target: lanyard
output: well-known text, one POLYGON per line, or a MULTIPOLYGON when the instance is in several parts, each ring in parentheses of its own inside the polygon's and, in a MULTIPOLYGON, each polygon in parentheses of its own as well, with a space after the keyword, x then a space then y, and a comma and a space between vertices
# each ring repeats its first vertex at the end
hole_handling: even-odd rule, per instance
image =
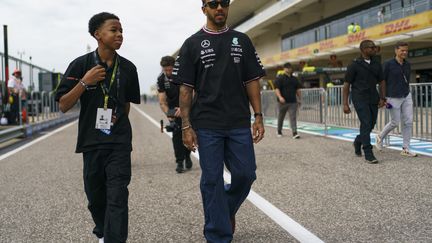
MULTIPOLYGON (((110 91, 115 78, 117 75, 117 99, 119 98, 120 80, 120 75, 119 60, 118 56, 117 55, 115 62, 112 74, 110 81, 109 89, 106 88, 105 82, 102 82, 100 83, 101 87, 104 97, 104 110, 107 110, 108 106, 109 92, 110 91)), ((100 61, 97 55, 97 50, 93 52, 93 54, 95 63, 98 65, 100 64, 100 61)))
POLYGON ((116 59, 110 81, 109 89, 106 88, 105 82, 101 82, 101 88, 104 95, 104 110, 107 110, 108 106, 109 92, 110 91, 115 78, 117 75, 117 93, 118 95, 119 77, 118 61, 117 57, 116 59))

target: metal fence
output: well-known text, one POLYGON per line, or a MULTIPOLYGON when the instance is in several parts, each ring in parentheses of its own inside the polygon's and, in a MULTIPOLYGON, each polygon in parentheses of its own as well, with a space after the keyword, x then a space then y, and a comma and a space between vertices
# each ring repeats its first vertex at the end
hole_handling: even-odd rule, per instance
MULTIPOLYGON (((326 90, 322 88, 310 89, 301 89, 302 99, 298 115, 298 121, 319 124, 323 125, 326 129, 331 126, 351 128, 359 128, 360 124, 350 98, 351 114, 343 114, 342 86, 330 87, 326 90)), ((422 139, 432 141, 432 83, 418 83, 414 84, 410 84, 410 88, 413 99, 413 138, 422 139)), ((277 119, 278 111, 278 105, 274 91, 262 91, 262 103, 263 111, 266 117, 277 119)), ((374 129, 375 132, 381 131, 390 119, 389 111, 383 108, 379 110, 377 123, 374 129)), ((399 126, 398 128, 392 131, 392 135, 400 135, 401 130, 399 126)))
MULTIPOLYGON (((14 138, 30 136, 35 133, 55 125, 60 124, 78 117, 79 111, 79 103, 66 114, 64 114, 59 110, 59 106, 55 99, 55 93, 43 91, 42 92, 32 91, 27 95, 27 99, 23 100, 19 95, 18 100, 18 124, 14 125, 4 124, 0 127, 0 143, 7 141, 14 138)), ((10 107, 8 104, 5 112, 12 112, 10 107)), ((11 124, 11 121, 7 122, 11 124)))

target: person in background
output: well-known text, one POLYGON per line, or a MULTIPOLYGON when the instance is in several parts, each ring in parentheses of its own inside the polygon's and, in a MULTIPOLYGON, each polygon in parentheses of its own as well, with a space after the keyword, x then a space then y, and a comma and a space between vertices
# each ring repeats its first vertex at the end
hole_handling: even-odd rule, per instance
POLYGON ((354 23, 353 22, 351 23, 347 26, 347 33, 350 34, 354 33, 354 23))
POLYGON ((162 73, 158 76, 157 81, 158 94, 159 102, 161 110, 165 113, 170 122, 170 128, 172 133, 172 140, 177 167, 175 172, 180 173, 184 172, 184 162, 186 169, 192 169, 192 161, 190 157, 191 151, 183 145, 182 136, 182 132, 181 127, 182 121, 180 117, 181 112, 179 106, 179 86, 174 84, 172 81, 172 73, 175 60, 172 56, 163 56, 160 62, 162 69, 162 73))
POLYGON ((351 89, 352 101, 358 117, 360 121, 360 133, 355 139, 353 144, 356 156, 362 156, 361 147, 363 149, 366 162, 373 164, 378 163, 378 161, 374 155, 372 150, 372 146, 370 140, 370 134, 376 123, 378 111, 378 108, 383 107, 385 100, 384 96, 385 92, 385 86, 381 64, 374 58, 377 49, 373 41, 369 40, 363 40, 360 44, 361 57, 354 59, 347 69, 343 90, 343 110, 345 114, 351 113, 348 101, 348 97, 351 89), (380 83, 380 93, 379 95, 375 86, 380 83))
POLYGON ((361 26, 357 23, 355 23, 354 26, 353 33, 359 33, 361 30, 361 26))
POLYGON ((277 136, 282 137, 283 124, 287 111, 289 115, 290 125, 292 133, 292 137, 295 139, 301 138, 300 137, 297 132, 297 111, 301 103, 301 94, 300 90, 302 86, 298 79, 292 75, 293 71, 292 67, 290 63, 284 63, 284 73, 276 78, 275 83, 275 93, 278 100, 279 112, 278 116, 277 131, 277 136))
POLYGON ((20 111, 19 109, 20 105, 19 103, 21 98, 21 104, 23 108, 25 105, 26 99, 27 97, 26 90, 23 83, 21 70, 17 69, 16 68, 12 74, 12 76, 8 81, 8 88, 12 103, 11 104, 10 114, 8 122, 10 125, 18 124, 20 119, 19 118, 20 111))
POLYGON ((417 157, 416 153, 410 151, 410 141, 412 136, 413 118, 413 102, 409 84, 409 79, 411 71, 411 64, 406 60, 408 53, 408 43, 404 42, 397 42, 394 49, 395 51, 395 57, 384 63, 384 79, 386 83, 386 103, 390 105, 391 109, 389 109, 391 118, 391 120, 384 128, 381 133, 376 135, 376 148, 381 151, 383 147, 383 139, 402 122, 402 127, 403 143, 401 155, 411 157, 417 157))

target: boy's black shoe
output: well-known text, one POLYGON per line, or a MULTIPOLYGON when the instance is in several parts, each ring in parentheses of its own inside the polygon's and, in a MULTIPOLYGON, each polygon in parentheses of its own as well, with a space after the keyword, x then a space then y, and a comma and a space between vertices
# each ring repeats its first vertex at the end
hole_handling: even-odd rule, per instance
POLYGON ((176 172, 179 173, 183 173, 184 171, 183 167, 183 163, 181 162, 177 162, 176 172))
POLYGON ((378 161, 373 154, 374 153, 365 153, 365 158, 366 162, 370 164, 374 164, 378 163, 378 161))
POLYGON ((185 165, 186 169, 191 169, 193 164, 191 158, 186 158, 185 161, 185 165))
POLYGON ((361 147, 361 143, 359 142, 354 141, 353 145, 355 150, 355 155, 360 157, 361 155, 362 157, 361 147))

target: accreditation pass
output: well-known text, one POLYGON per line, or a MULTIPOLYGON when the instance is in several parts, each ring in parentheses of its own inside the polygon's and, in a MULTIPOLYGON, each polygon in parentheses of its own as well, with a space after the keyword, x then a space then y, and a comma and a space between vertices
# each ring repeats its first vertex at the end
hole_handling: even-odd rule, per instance
POLYGON ((98 108, 97 111, 96 121, 96 125, 95 128, 98 129, 106 129, 110 130, 111 124, 112 113, 112 109, 108 109, 98 108))

